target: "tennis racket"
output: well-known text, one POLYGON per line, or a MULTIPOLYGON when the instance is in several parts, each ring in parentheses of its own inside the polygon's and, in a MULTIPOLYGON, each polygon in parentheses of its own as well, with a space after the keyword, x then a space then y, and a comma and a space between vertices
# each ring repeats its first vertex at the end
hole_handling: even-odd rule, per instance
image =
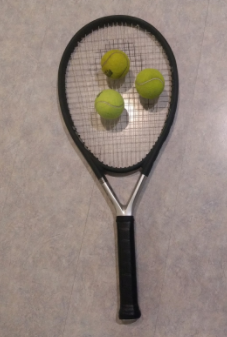
POLYGON ((169 45, 163 36, 152 25, 138 18, 126 16, 110 16, 98 19, 86 25, 76 33, 67 46, 64 52, 60 63, 58 75, 58 89, 60 106, 65 123, 73 140, 87 161, 112 202, 116 210, 116 215, 118 247, 119 282, 120 302, 119 319, 126 320, 139 318, 141 314, 138 303, 134 231, 133 202, 143 182, 150 172, 153 164, 170 130, 176 110, 178 97, 178 73, 175 58, 169 45), (141 98, 135 88, 135 76, 144 68, 156 68, 162 73, 165 79, 165 89, 156 101, 141 98), (115 89, 120 92, 124 98, 125 108, 120 118, 116 120, 103 120, 96 112, 94 106, 95 98, 100 91, 109 88, 115 89), (123 80, 109 80, 102 72, 100 62, 103 55, 111 49, 119 49, 126 53, 130 60, 130 71, 123 80), (107 179, 106 174, 119 175, 133 173, 137 170, 141 172, 132 194, 127 204, 122 206, 107 179))

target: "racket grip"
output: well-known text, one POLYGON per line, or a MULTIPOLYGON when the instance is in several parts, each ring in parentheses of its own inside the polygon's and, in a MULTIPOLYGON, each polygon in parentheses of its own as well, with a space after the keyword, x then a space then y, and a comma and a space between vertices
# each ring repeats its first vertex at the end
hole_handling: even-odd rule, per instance
POLYGON ((118 246, 119 272, 120 301, 120 305, 119 316, 120 319, 136 319, 140 317, 141 313, 138 304, 137 288, 136 269, 135 250, 134 227, 134 216, 117 216, 117 224, 118 246))

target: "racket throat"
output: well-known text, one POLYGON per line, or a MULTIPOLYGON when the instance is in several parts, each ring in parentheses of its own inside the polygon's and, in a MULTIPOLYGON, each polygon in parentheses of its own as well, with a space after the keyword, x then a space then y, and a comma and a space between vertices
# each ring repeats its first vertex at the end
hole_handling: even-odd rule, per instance
POLYGON ((101 178, 100 181, 104 189, 109 197, 115 208, 117 216, 131 216, 133 213, 133 208, 135 199, 143 182, 146 177, 146 176, 142 174, 136 184, 127 204, 126 205, 122 205, 119 200, 108 181, 101 178))

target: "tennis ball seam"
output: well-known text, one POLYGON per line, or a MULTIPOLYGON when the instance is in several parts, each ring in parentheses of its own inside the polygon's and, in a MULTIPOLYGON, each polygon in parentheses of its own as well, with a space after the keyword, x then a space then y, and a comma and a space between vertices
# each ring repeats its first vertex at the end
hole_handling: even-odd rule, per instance
POLYGON ((121 106, 117 105, 119 106, 111 104, 105 101, 100 101, 95 104, 97 104, 104 103, 112 107, 119 108, 125 107, 124 106, 124 104, 120 105, 121 106))
POLYGON ((120 75, 120 78, 122 76, 127 69, 128 68, 128 64, 127 66, 124 70, 120 75))
POLYGON ((100 65, 103 66, 104 66, 111 57, 115 54, 119 54, 123 56, 126 60, 126 61, 128 65, 128 61, 124 54, 125 53, 122 53, 117 51, 112 53, 111 53, 107 59, 106 58, 105 62, 100 65))
POLYGON ((153 78, 151 79, 141 83, 136 82, 136 85, 140 86, 148 83, 155 80, 159 80, 164 86, 164 81, 161 80, 163 79, 157 78, 153 78))

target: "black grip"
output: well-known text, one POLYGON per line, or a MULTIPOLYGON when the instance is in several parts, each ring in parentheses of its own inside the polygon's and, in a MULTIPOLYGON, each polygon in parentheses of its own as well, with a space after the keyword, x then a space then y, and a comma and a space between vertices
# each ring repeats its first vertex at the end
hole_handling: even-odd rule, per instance
POLYGON ((138 304, 137 287, 136 270, 135 251, 134 228, 134 216, 118 216, 117 219, 118 246, 119 272, 120 298, 120 302, 119 319, 136 319, 140 317, 141 313, 138 304))

